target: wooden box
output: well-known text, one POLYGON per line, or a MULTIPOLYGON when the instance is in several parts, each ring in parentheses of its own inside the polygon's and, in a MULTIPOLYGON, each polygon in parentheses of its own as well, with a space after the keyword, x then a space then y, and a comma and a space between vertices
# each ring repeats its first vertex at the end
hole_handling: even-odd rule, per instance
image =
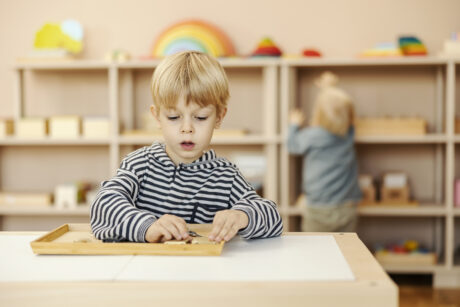
POLYGON ((127 242, 105 243, 95 238, 91 232, 90 224, 65 224, 31 242, 31 246, 34 253, 39 254, 70 254, 93 255, 166 255, 207 256, 216 256, 221 254, 225 242, 215 243, 207 240, 207 236, 211 230, 212 224, 188 224, 189 230, 194 231, 203 237, 197 238, 196 244, 186 243, 182 241, 172 241, 164 243, 141 243, 127 242), (166 244, 168 243, 177 243, 175 244, 166 244))
POLYGON ((382 265, 401 265, 405 266, 416 265, 435 265, 437 262, 437 255, 434 253, 403 253, 381 252, 375 252, 374 255, 378 262, 382 265))
POLYGON ((108 119, 106 118, 87 117, 83 119, 82 130, 83 137, 88 138, 108 138, 110 134, 110 123, 108 119))
POLYGON ((362 205, 366 205, 375 204, 376 200, 376 192, 375 188, 373 184, 373 179, 371 175, 367 175, 361 174, 363 175, 359 175, 359 180, 358 178, 360 188, 362 193, 362 199, 360 204, 362 205))
POLYGON ((1 120, 0 121, 0 138, 4 138, 13 134, 14 132, 14 121, 12 120, 7 119, 3 119, 1 120))
POLYGON ((409 189, 407 186, 400 188, 387 188, 389 187, 382 186, 381 191, 381 202, 384 203, 409 203, 409 189))
POLYGON ((0 192, 0 205, 11 206, 46 206, 50 206, 52 203, 52 198, 51 194, 47 193, 20 193, 4 192, 0 192))
POLYGON ((17 121, 16 131, 16 136, 20 138, 46 138, 48 131, 48 121, 44 118, 22 118, 17 121))
POLYGON ((377 136, 400 135, 425 135, 427 125, 426 120, 419 118, 372 118, 357 118, 355 121, 355 130, 357 136, 377 136))
POLYGON ((80 118, 77 116, 54 116, 49 118, 50 136, 51 138, 68 139, 74 139, 79 137, 81 129, 80 118))

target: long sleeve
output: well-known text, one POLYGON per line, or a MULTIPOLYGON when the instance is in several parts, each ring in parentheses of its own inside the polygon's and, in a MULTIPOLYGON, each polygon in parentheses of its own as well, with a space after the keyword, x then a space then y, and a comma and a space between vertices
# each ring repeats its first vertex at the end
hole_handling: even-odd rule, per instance
POLYGON ((139 189, 139 175, 145 167, 145 163, 141 161, 143 159, 136 159, 136 155, 131 155, 124 159, 115 177, 101 184, 101 188, 91 207, 91 224, 92 230, 96 238, 103 240, 108 239, 120 241, 125 240, 137 242, 145 242, 145 233, 149 227, 156 219, 152 213, 136 208, 135 203, 139 189))
POLYGON ((288 129, 287 148, 290 153, 295 154, 299 154, 297 155, 303 154, 307 151, 310 145, 309 134, 308 129, 300 129, 299 126, 295 125, 290 125, 288 129))
POLYGON ((247 227, 239 231, 239 235, 245 239, 264 238, 279 236, 283 230, 282 220, 274 202, 260 197, 238 171, 232 187, 230 198, 232 209, 244 211, 248 216, 249 222, 247 227))

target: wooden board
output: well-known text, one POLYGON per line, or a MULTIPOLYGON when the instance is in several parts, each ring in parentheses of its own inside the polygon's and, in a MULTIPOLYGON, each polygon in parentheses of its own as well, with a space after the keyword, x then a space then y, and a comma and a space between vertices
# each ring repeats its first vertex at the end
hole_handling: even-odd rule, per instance
POLYGON ((221 254, 224 245, 224 241, 217 243, 212 242, 207 239, 207 235, 211 230, 211 224, 188 224, 189 230, 194 231, 203 237, 196 238, 196 244, 182 242, 182 244, 148 243, 121 242, 111 243, 106 243, 96 239, 92 233, 89 224, 65 224, 31 242, 32 251, 37 254, 69 254, 92 255, 173 255, 216 256, 221 254))
POLYGON ((417 253, 401 254, 386 252, 378 252, 374 254, 377 261, 382 265, 416 265, 420 266, 427 265, 435 265, 437 262, 437 255, 434 253, 417 253))

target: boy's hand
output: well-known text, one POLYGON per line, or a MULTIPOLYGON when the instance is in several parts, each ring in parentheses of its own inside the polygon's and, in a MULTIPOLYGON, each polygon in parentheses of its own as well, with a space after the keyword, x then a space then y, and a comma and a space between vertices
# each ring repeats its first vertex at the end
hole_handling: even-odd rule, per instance
POLYGON ((238 210, 224 210, 217 212, 214 218, 212 230, 208 238, 212 241, 219 242, 223 240, 228 241, 232 239, 236 235, 239 230, 244 228, 248 226, 249 220, 247 214, 242 211, 238 210))
POLYGON ((146 241, 150 243, 163 242, 168 241, 173 239, 180 240, 184 240, 189 238, 187 226, 185 220, 179 217, 173 215, 165 214, 152 224, 148 229, 145 236, 146 241))
POLYGON ((295 109, 290 112, 290 123, 293 124, 298 125, 298 126, 302 125, 305 119, 305 117, 303 113, 300 109, 295 109))

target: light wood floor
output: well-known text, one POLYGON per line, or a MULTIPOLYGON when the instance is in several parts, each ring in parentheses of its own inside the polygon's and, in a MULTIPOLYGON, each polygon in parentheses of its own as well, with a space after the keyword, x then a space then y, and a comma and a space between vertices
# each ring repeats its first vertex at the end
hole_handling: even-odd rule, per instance
POLYGON ((436 289, 432 288, 431 276, 417 275, 407 276, 391 275, 392 279, 398 284, 399 290, 399 307, 429 307, 433 306, 438 307, 460 307, 460 288, 456 289, 436 289))

